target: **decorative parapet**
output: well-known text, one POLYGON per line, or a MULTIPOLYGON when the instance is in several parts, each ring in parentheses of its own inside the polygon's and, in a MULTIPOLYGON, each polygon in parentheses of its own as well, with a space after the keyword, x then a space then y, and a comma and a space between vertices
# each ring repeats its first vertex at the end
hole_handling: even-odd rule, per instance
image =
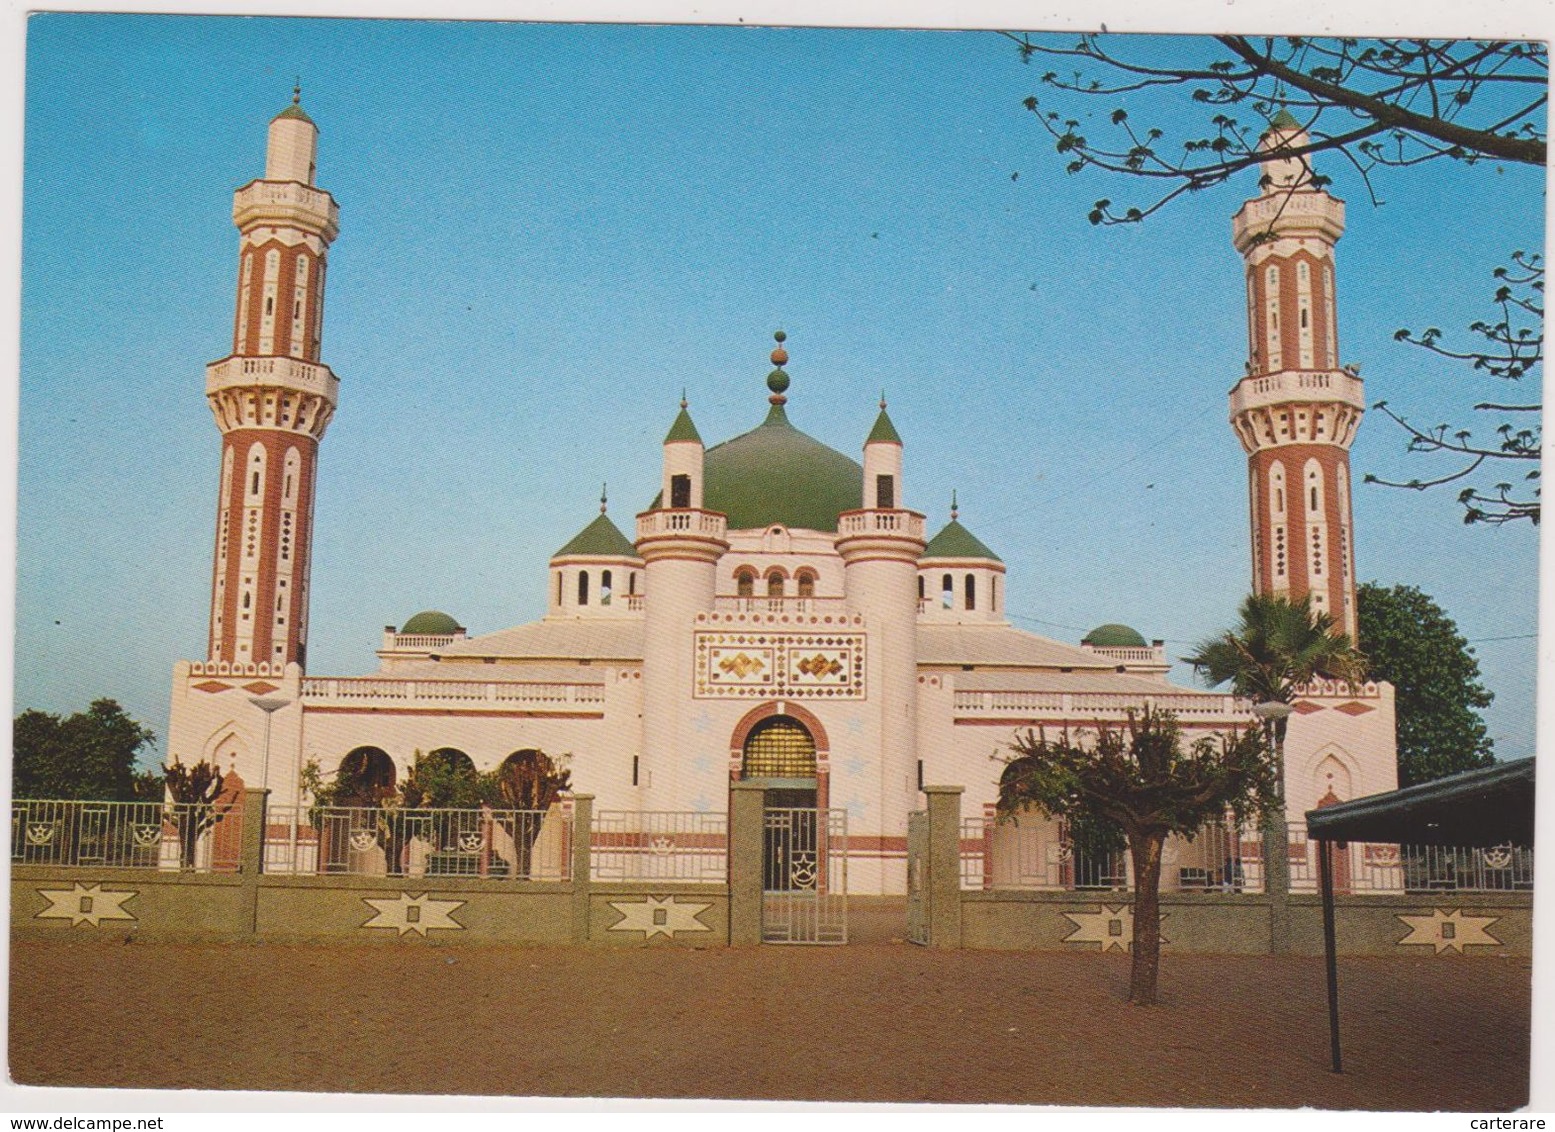
POLYGON ((319 231, 327 241, 333 241, 339 231, 339 208, 330 193, 296 182, 279 182, 256 180, 241 188, 234 195, 233 222, 241 230, 259 224, 293 225, 319 231))
POLYGON ((261 676, 281 679, 285 674, 286 665, 282 663, 260 662, 236 663, 225 661, 190 661, 188 675, 192 677, 234 677, 261 676))
POLYGON ((1243 253, 1260 241, 1278 237, 1310 235, 1336 242, 1342 235, 1345 227, 1345 202, 1320 191, 1298 191, 1294 192, 1279 192, 1247 201, 1232 219, 1233 242, 1238 252, 1243 253))
POLYGON ((846 613, 846 599, 841 597, 766 597, 762 596, 744 597, 719 596, 715 599, 713 609, 717 612, 751 614, 807 615, 824 613, 841 614, 846 613))
POLYGON ((531 683, 484 681, 418 680, 369 677, 311 677, 302 679, 302 699, 305 710, 332 707, 364 708, 381 704, 435 707, 457 706, 486 707, 496 711, 517 710, 596 713, 602 710, 606 696, 603 684, 563 683, 531 683))
POLYGON ((1319 680, 1308 684, 1294 686, 1293 692, 1295 698, 1334 698, 1353 699, 1380 698, 1382 694, 1382 687, 1378 682, 1369 681, 1352 684, 1341 680, 1319 680))
POLYGON ((953 694, 953 715, 958 716, 1029 718, 1033 716, 1050 715, 1060 719, 1121 720, 1131 711, 1137 713, 1145 709, 1170 711, 1183 718, 1246 722, 1251 716, 1251 701, 1230 695, 1165 694, 1141 696, 1118 693, 1068 693, 1033 691, 958 691, 953 694))

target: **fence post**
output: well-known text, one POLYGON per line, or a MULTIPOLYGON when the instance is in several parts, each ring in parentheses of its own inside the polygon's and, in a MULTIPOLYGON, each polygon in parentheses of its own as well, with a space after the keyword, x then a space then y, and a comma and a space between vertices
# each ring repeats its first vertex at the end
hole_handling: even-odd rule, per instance
POLYGON ((570 871, 572 888, 572 914, 571 937, 574 944, 586 943, 590 936, 591 892, 592 882, 591 863, 592 812, 594 796, 590 794, 574 794, 572 835, 570 849, 572 855, 570 871))
POLYGON ((730 945, 754 945, 762 942, 762 911, 764 886, 763 849, 765 790, 760 783, 737 781, 731 783, 728 858, 729 926, 730 945))
POLYGON ((245 930, 250 934, 257 934, 260 879, 263 871, 264 853, 268 822, 267 806, 270 789, 262 788, 244 788, 241 801, 242 811, 241 844, 239 874, 244 896, 246 921, 245 930))
POLYGON ((936 948, 960 948, 962 941, 960 872, 961 797, 965 787, 958 785, 927 785, 922 788, 928 800, 929 839, 926 886, 927 890, 930 946, 936 948))

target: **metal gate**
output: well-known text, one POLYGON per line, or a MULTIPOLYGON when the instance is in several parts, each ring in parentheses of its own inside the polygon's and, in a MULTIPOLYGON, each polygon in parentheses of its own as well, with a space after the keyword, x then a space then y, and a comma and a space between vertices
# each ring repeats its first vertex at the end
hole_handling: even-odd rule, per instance
POLYGON ((767 943, 794 944, 845 944, 847 940, 846 894, 846 811, 809 808, 768 808, 764 812, 762 940, 767 943))
POLYGON ((926 946, 930 942, 929 919, 929 896, 924 885, 930 843, 928 811, 917 811, 908 815, 907 861, 908 893, 907 901, 908 935, 909 942, 926 946))

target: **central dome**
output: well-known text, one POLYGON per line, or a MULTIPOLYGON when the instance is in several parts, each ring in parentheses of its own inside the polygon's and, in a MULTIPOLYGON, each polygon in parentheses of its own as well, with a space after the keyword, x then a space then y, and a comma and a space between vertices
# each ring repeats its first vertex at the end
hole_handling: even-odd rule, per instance
POLYGON ((704 507, 727 515, 730 530, 756 529, 775 525, 823 531, 836 531, 839 513, 860 508, 863 494, 863 470, 858 462, 801 432, 790 423, 782 404, 773 404, 763 424, 752 430, 706 450, 704 461, 704 507))

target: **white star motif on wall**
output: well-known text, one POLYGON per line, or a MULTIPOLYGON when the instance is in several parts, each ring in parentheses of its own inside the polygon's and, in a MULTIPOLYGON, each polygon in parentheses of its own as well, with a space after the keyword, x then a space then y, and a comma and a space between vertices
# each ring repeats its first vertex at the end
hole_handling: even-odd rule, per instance
POLYGON ((699 732, 705 732, 711 725, 712 721, 708 712, 705 709, 690 721, 694 729, 699 732))
POLYGON ((700 813, 707 813, 711 808, 711 802, 704 796, 698 796, 692 803, 693 811, 700 813))
POLYGON ((365 928, 383 928, 395 930, 402 935, 413 931, 425 936, 429 930, 444 929, 463 930, 463 925, 453 919, 451 913, 463 905, 466 901, 432 899, 429 894, 413 895, 402 893, 399 897, 391 899, 364 898, 364 902, 376 910, 376 915, 361 926, 365 928))
POLYGON ((843 766, 848 776, 857 776, 862 773, 866 765, 865 761, 859 755, 854 755, 844 761, 843 766))
POLYGON ((842 805, 847 812, 849 820, 862 820, 868 808, 868 804, 854 795, 848 798, 842 805))
POLYGON ((859 734, 863 729, 863 721, 859 716, 855 715, 850 717, 845 721, 845 725, 849 732, 853 734, 859 734))
POLYGON ((705 774, 711 769, 712 763, 709 757, 705 755, 700 755, 691 761, 691 766, 693 770, 700 774, 705 774))
MULTIPOLYGON (((1104 904, 1096 912, 1062 911, 1063 915, 1074 923, 1076 930, 1064 939, 1064 943, 1097 943, 1103 952, 1114 949, 1127 952, 1131 949, 1133 930, 1133 909, 1127 904, 1114 908, 1104 904)), ((1170 942, 1163 936, 1161 943, 1170 942)))
POLYGON ((1410 933, 1398 941, 1398 946, 1413 945, 1433 946, 1435 955, 1451 949, 1461 953, 1467 945, 1498 946, 1503 942, 1490 934, 1487 929, 1501 917, 1464 915, 1461 910, 1446 912, 1442 909, 1433 909, 1431 915, 1410 915, 1398 914, 1397 918, 1410 928, 1410 933))
POLYGON ((611 902, 611 906, 622 914, 622 919, 610 927, 610 931, 643 931, 645 940, 659 934, 672 937, 678 931, 711 931, 709 927, 698 919, 700 913, 712 905, 708 903, 681 902, 672 896, 663 898, 649 897, 645 901, 625 902, 611 902))
POLYGON ((136 920, 135 916, 121 906, 139 893, 133 891, 102 891, 100 884, 85 886, 78 882, 70 890, 36 890, 49 902, 49 906, 38 913, 35 918, 69 919, 73 927, 83 923, 96 927, 104 920, 136 920))

